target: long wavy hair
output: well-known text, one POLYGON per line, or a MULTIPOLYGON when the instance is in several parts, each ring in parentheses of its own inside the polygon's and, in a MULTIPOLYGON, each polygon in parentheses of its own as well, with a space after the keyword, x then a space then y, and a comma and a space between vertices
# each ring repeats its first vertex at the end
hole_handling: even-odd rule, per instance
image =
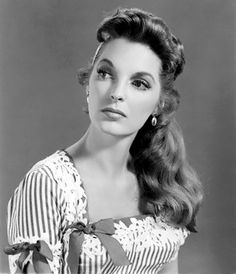
POLYGON ((175 120, 174 115, 179 105, 180 99, 179 93, 174 86, 174 82, 177 77, 183 70, 185 62, 182 42, 173 35, 164 21, 160 18, 152 14, 136 8, 130 9, 118 9, 110 16, 106 17, 100 25, 97 31, 97 39, 100 44, 91 63, 88 68, 80 70, 78 74, 79 82, 83 85, 87 85, 94 64, 100 55, 104 47, 110 40, 118 38, 124 38, 134 42, 138 42, 149 46, 152 51, 160 58, 162 64, 160 73, 161 85, 161 90, 156 127, 151 124, 152 114, 147 120, 143 126, 138 132, 130 148, 131 160, 129 165, 134 171, 137 177, 140 192, 139 207, 140 211, 145 214, 161 215, 164 216, 166 221, 178 226, 185 226, 191 231, 195 232, 195 217, 202 199, 202 189, 201 184, 196 174, 187 161, 183 137, 180 128, 175 120))

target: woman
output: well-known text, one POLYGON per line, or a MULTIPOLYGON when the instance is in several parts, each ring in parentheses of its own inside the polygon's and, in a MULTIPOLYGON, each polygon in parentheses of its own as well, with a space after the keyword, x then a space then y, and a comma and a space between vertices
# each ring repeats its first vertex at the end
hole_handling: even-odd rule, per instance
POLYGON ((195 219, 202 197, 201 185, 194 172, 187 163, 182 135, 174 119, 174 115, 179 103, 179 95, 174 86, 175 79, 183 70, 184 63, 183 47, 181 43, 170 31, 162 19, 138 9, 119 9, 111 16, 106 18, 101 24, 97 32, 97 39, 100 44, 89 68, 79 72, 79 80, 85 87, 87 93, 88 111, 91 122, 87 131, 80 140, 68 148, 60 150, 33 166, 19 185, 9 203, 8 210, 8 233, 10 246, 4 250, 9 256, 11 272, 15 273, 16 269, 25 273, 29 272, 33 265, 36 273, 178 273, 178 251, 188 234, 195 231, 195 219))

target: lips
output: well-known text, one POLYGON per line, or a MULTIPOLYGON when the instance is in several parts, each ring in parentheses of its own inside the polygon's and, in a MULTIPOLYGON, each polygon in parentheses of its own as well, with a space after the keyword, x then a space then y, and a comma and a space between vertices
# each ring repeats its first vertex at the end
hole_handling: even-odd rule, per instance
POLYGON ((120 115, 124 117, 126 117, 125 113, 117 109, 112 108, 108 107, 103 109, 102 108, 102 112, 106 112, 115 113, 120 115))

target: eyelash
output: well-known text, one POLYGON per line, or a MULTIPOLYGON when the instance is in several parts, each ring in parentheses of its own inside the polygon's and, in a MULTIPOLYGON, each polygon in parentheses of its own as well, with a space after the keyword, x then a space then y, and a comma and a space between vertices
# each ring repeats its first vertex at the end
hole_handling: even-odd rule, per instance
POLYGON ((146 81, 141 79, 136 79, 132 82, 135 87, 140 90, 146 90, 151 88, 150 84, 146 81), (141 82, 142 87, 138 86, 140 87, 137 86, 137 81, 140 85, 141 82))
MULTIPOLYGON (((151 85, 146 81, 142 79, 136 79, 132 81, 132 85, 135 86, 136 89, 141 90, 146 90, 151 88, 151 85), (141 84, 141 87, 137 85, 137 83, 141 84)), ((97 70, 98 77, 100 80, 104 80, 108 78, 109 79, 113 79, 113 76, 111 72, 106 69, 100 68, 98 69, 97 70)))
POLYGON ((106 76, 108 76, 108 78, 112 78, 112 74, 106 70, 101 68, 100 68, 97 70, 98 78, 103 80, 107 78, 106 76))

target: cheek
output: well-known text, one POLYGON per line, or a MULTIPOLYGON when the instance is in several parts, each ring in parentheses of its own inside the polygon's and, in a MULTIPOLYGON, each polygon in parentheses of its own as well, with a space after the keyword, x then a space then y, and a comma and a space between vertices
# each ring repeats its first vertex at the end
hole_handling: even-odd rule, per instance
POLYGON ((101 100, 98 96, 98 94, 94 92, 90 92, 89 99, 88 108, 90 115, 93 115, 98 109, 100 104, 100 100, 101 100))
POLYGON ((139 117, 145 117, 142 119, 146 120, 155 110, 159 100, 159 96, 150 96, 150 98, 144 98, 141 100, 134 102, 132 105, 131 111, 136 113, 139 117))
POLYGON ((140 102, 135 105, 132 106, 132 108, 130 108, 131 119, 130 120, 130 124, 136 128, 140 129, 145 123, 149 117, 153 112, 156 106, 155 101, 145 101, 140 104, 140 102))
POLYGON ((90 85, 89 92, 89 98, 88 109, 91 117, 96 117, 97 113, 98 112, 104 107, 106 106, 107 94, 106 84, 105 86, 102 82, 102 84, 93 83, 90 85))
POLYGON ((109 83, 104 81, 105 82, 96 82, 91 84, 89 89, 90 91, 90 96, 89 101, 94 105, 102 103, 104 103, 108 96, 109 88, 110 88, 110 84, 109 83))

